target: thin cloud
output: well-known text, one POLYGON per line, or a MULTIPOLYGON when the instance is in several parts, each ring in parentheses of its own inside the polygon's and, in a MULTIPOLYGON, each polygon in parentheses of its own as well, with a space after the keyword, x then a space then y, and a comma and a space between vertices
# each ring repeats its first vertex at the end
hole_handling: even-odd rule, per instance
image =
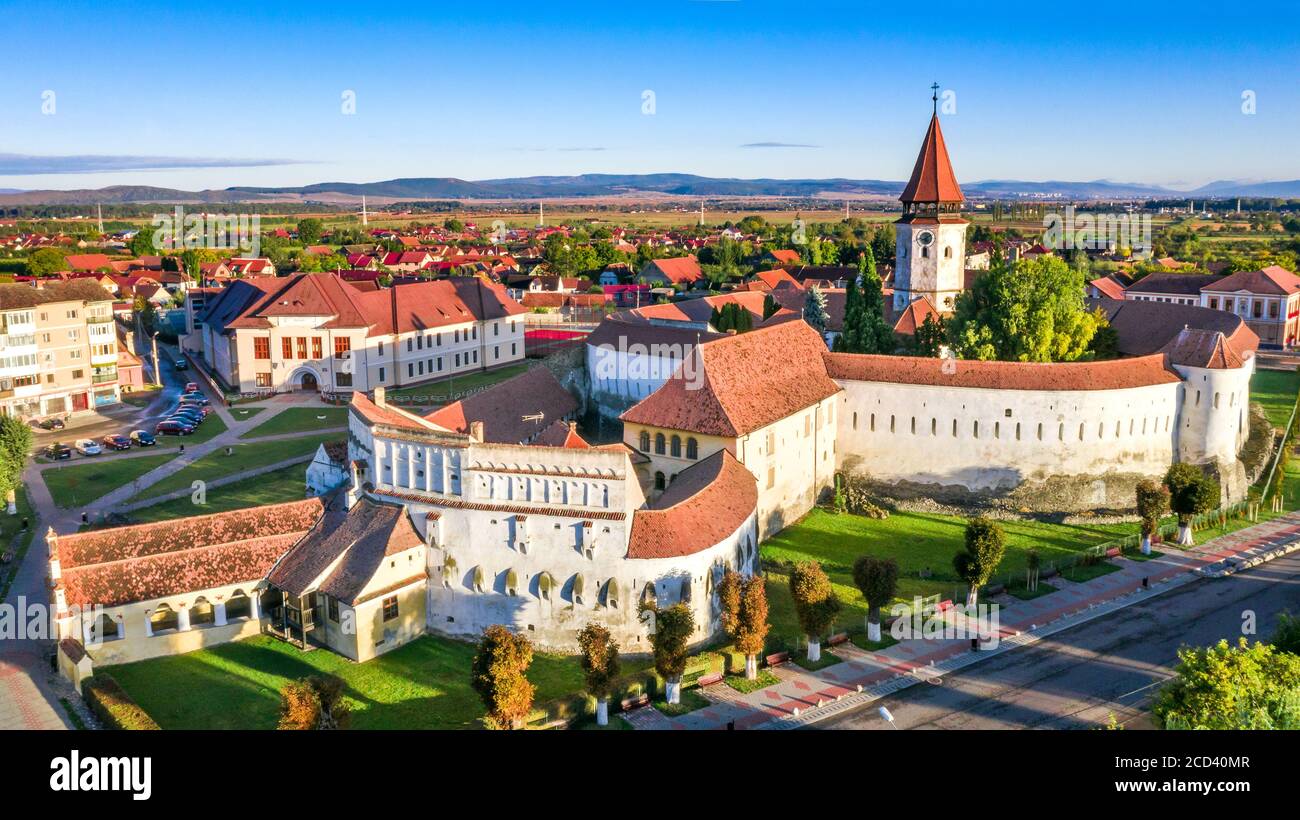
POLYGON ((742 144, 740 148, 820 148, 821 146, 812 144, 794 143, 766 141, 764 142, 758 142, 742 144))
POLYGON ((81 155, 43 156, 8 153, 0 153, 0 175, 10 176, 25 175, 87 174, 92 173, 184 169, 260 167, 300 164, 299 160, 248 158, 174 157, 125 155, 81 155))

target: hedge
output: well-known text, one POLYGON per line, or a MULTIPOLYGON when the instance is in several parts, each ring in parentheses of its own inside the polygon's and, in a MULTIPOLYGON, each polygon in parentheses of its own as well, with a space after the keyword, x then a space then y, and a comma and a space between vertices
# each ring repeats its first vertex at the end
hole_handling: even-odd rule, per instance
POLYGON ((83 683, 83 696, 91 710, 105 728, 129 730, 157 730, 161 728, 120 686, 109 674, 101 673, 94 676, 83 683))
MULTIPOLYGON (((527 724, 535 728, 560 721, 569 722, 584 716, 594 715, 596 711, 596 700, 584 691, 537 705, 528 716, 527 724)), ((663 693, 665 681, 652 667, 642 671, 621 676, 613 681, 610 694, 611 711, 617 711, 621 701, 645 693, 653 698, 663 693)), ((706 651, 689 659, 682 677, 683 688, 689 688, 705 675, 725 671, 727 660, 721 652, 706 651)), ((743 655, 739 666, 743 670, 743 655)))

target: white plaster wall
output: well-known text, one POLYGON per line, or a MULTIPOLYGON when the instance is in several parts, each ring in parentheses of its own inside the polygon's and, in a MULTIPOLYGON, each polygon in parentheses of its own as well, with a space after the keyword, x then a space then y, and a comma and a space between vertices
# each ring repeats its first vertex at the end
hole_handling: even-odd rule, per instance
POLYGON ((1231 463, 1236 459, 1249 434, 1248 412, 1250 379, 1254 368, 1253 357, 1244 367, 1236 369, 1209 369, 1175 366, 1186 381, 1181 386, 1180 423, 1177 440, 1179 461, 1198 463, 1215 460, 1231 463))
POLYGON ((963 486, 971 490, 1009 489, 1027 480, 1040 480, 1053 476, 1090 475, 1118 472, 1160 475, 1174 459, 1180 384, 1174 383, 1119 390, 1077 391, 1031 391, 960 388, 839 380, 844 389, 838 420, 839 463, 875 479, 963 486))

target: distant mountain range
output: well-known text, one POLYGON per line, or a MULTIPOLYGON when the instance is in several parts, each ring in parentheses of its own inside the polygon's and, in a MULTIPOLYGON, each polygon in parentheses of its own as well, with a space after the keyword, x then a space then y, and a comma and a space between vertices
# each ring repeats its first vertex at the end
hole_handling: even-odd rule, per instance
MULTIPOLYGON (((698 198, 717 197, 850 198, 896 198, 905 184, 900 181, 843 179, 743 179, 665 173, 628 175, 608 174, 521 177, 472 181, 453 178, 407 178, 368 183, 327 182, 298 187, 236 187, 220 190, 191 191, 145 186, 115 186, 99 189, 18 191, 0 188, 0 205, 72 205, 146 203, 179 203, 206 204, 285 201, 342 204, 360 200, 363 195, 377 205, 397 201, 442 200, 537 200, 541 199, 650 196, 698 198)), ((1077 200, 1156 198, 1261 197, 1300 198, 1300 180, 1257 182, 1216 181, 1187 192, 1142 183, 999 180, 986 180, 962 185, 967 196, 976 199, 1043 197, 1077 200)))

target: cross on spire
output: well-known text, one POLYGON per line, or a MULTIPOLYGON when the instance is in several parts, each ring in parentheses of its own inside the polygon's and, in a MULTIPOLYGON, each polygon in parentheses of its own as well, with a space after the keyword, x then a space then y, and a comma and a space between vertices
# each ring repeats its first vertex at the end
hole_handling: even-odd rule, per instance
POLYGON ((931 85, 932 93, 933 113, 937 114, 937 92, 940 86, 937 82, 936 82, 931 85))

